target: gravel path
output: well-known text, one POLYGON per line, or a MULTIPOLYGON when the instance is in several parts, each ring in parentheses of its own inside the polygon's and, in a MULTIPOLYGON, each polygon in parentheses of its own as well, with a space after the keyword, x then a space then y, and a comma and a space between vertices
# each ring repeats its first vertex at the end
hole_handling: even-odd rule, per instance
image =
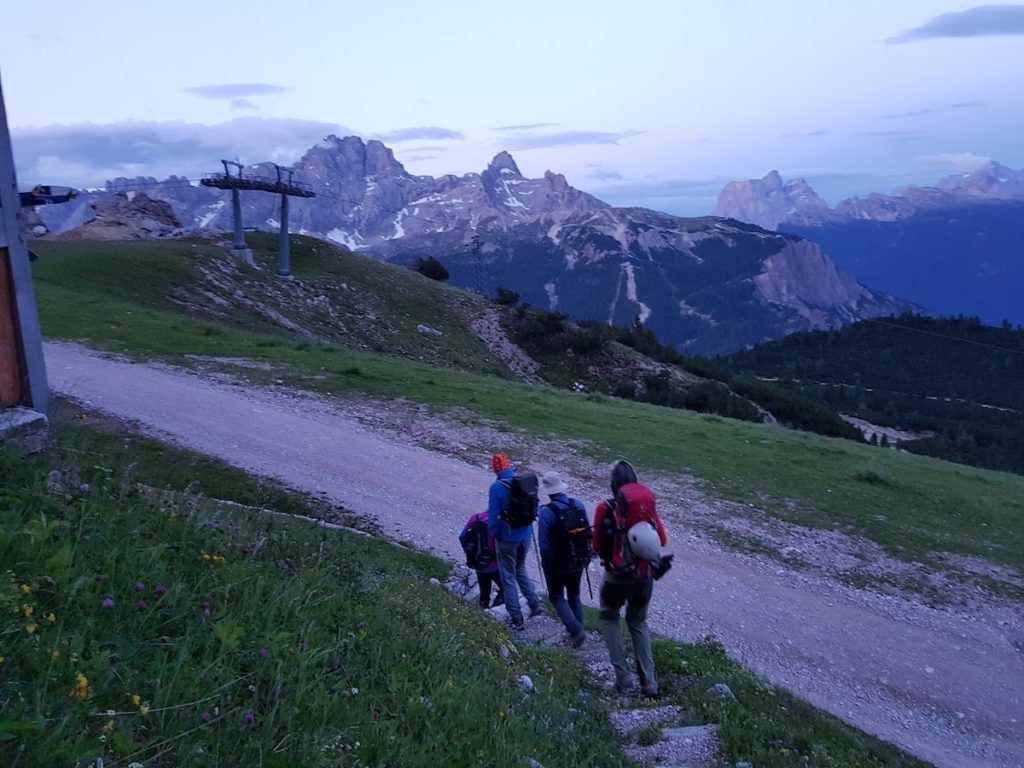
MULTIPOLYGON (((983 602, 956 608, 932 609, 912 597, 884 595, 852 588, 814 572, 796 571, 771 561, 726 550, 687 524, 690 507, 707 503, 684 483, 667 487, 663 478, 658 491, 678 564, 657 587, 650 620, 657 632, 689 641, 713 634, 747 667, 852 723, 943 767, 1024 767, 1024 615, 1019 604, 983 602)), ((52 388, 96 409, 137 422, 144 431, 259 474, 276 477, 297 488, 321 494, 375 520, 396 539, 409 539, 452 559, 461 554, 455 535, 470 513, 482 509, 492 475, 486 467, 490 454, 482 450, 472 463, 413 444, 417 439, 357 417, 371 407, 364 402, 355 408, 275 390, 253 389, 164 367, 115 361, 72 345, 48 343, 46 352, 52 388)), ((591 505, 603 495, 595 471, 585 472, 576 492, 591 505)), ((553 452, 537 447, 548 465, 579 468, 583 460, 553 452)))

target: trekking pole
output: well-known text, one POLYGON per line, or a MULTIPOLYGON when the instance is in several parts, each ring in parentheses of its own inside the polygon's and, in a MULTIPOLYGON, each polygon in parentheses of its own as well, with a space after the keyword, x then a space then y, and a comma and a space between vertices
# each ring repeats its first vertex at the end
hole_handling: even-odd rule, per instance
POLYGON ((590 577, 589 574, 589 565, 583 569, 586 575, 586 579, 588 587, 588 591, 591 601, 593 601, 593 595, 590 577))
POLYGON ((538 565, 538 570, 539 578, 542 578, 544 574, 539 553, 539 545, 536 534, 535 530, 531 523, 531 530, 535 547, 535 553, 538 565))

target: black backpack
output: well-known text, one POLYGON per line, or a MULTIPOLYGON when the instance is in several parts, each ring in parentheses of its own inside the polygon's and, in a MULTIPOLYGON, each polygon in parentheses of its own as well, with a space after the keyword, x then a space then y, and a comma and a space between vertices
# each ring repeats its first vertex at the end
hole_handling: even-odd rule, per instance
POLYGON ((530 525, 536 520, 539 506, 538 495, 538 481, 536 475, 530 474, 526 474, 501 481, 509 490, 510 495, 508 510, 501 514, 501 518, 512 528, 520 528, 530 525))
POLYGON ((493 561, 493 554, 489 547, 489 532, 487 522, 478 519, 466 530, 465 534, 461 539, 461 543, 466 556, 466 565, 475 570, 480 570, 489 567, 493 561))
POLYGON ((567 505, 552 500, 549 504, 555 515, 556 521, 551 531, 551 537, 553 557, 552 566, 555 570, 569 572, 585 569, 593 556, 591 544, 592 529, 585 511, 573 498, 567 505))

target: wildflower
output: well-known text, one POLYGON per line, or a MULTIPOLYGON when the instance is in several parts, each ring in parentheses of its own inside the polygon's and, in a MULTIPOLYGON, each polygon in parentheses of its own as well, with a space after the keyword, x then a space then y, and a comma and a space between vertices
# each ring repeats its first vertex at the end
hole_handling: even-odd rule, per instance
POLYGON ((26 632, 30 635, 34 634, 38 626, 34 623, 31 623, 26 626, 26 632))
POLYGON ((204 711, 201 716, 202 721, 205 723, 209 722, 213 718, 212 717, 209 711, 204 711))
POLYGON ((60 656, 61 655, 59 650, 53 650, 51 654, 51 660, 57 660, 60 656))
POLYGON ((144 717, 148 716, 150 708, 148 704, 142 704, 139 708, 139 713, 144 717))
POLYGON ((139 610, 146 610, 148 607, 148 603, 144 600, 139 600, 137 605, 139 610))
POLYGON ((141 703, 141 696, 135 693, 131 698, 133 706, 138 707, 141 703))
POLYGON ((146 587, 145 588, 145 584, 142 582, 137 582, 135 585, 135 591, 140 592, 144 591, 146 587))
POLYGON ((113 598, 107 597, 102 601, 101 606, 106 609, 113 608, 115 604, 113 598))
POLYGON ((161 584, 158 584, 155 589, 155 593, 158 595, 162 595, 166 592, 166 588, 161 584))
POLYGON ((80 672, 76 674, 76 679, 75 686, 72 690, 69 695, 76 698, 83 700, 89 696, 89 682, 87 677, 80 672))
POLYGON ((31 618, 34 612, 34 606, 28 605, 24 605, 23 608, 25 618, 31 618))
POLYGON ((31 594, 32 590, 31 586, 27 584, 22 584, 20 588, 23 594, 27 595, 31 594))
POLYGON ((305 642, 301 642, 299 646, 300 651, 304 652, 306 651, 308 647, 306 643, 305 642))
POLYGON ((54 612, 50 612, 46 617, 47 621, 51 623, 55 623, 56 619, 56 616, 54 612))
POLYGON ((264 648, 262 648, 259 652, 260 657, 264 659, 268 658, 270 654, 268 650, 264 648))
POLYGON ((0 656, 0 664, 1 664, 5 661, 5 657, 4 656, 0 656))
POLYGON ((100 728, 101 732, 105 734, 109 732, 113 729, 114 725, 114 720, 109 720, 105 725, 100 728))
POLYGON ((104 576, 100 573, 96 573, 94 576, 94 581, 99 582, 103 581, 104 580, 104 576))
POLYGON ((244 722, 248 725, 255 724, 256 718, 253 712, 250 711, 245 715, 244 722))

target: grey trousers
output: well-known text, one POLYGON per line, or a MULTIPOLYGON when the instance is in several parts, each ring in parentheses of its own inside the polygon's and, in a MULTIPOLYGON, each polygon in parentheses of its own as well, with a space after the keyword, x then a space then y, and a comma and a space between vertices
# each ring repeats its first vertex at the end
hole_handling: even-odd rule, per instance
POLYGON ((628 674, 624 639, 620 623, 620 609, 626 605, 625 620, 631 637, 641 685, 650 688, 657 688, 650 634, 646 621, 647 610, 653 591, 653 580, 631 581, 613 581, 606 576, 600 591, 600 611, 601 631, 609 651, 610 659, 618 674, 628 674))

